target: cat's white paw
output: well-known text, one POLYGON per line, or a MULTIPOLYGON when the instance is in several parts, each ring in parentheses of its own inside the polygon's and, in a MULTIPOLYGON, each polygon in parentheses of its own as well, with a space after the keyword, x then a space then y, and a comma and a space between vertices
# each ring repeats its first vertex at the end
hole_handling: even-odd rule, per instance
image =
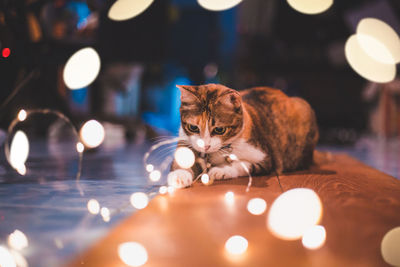
POLYGON ((234 168, 230 166, 225 166, 223 167, 215 167, 211 168, 208 174, 212 180, 217 180, 234 178, 238 177, 238 171, 234 168))
POLYGON ((178 170, 173 171, 168 174, 168 185, 170 185, 176 188, 183 188, 191 185, 193 181, 193 177, 191 173, 187 170, 182 169, 178 169, 178 170))

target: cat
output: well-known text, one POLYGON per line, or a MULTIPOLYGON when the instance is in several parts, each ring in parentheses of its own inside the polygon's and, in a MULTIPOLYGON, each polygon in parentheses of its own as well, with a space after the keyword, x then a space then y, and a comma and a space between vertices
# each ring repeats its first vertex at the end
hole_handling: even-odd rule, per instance
POLYGON ((314 111, 306 101, 297 97, 289 97, 280 90, 266 87, 257 87, 245 90, 240 92, 219 84, 207 84, 197 86, 177 85, 181 93, 181 104, 180 108, 181 120, 178 147, 185 146, 193 151, 197 160, 191 168, 183 169, 174 160, 168 178, 168 183, 177 188, 190 186, 198 175, 208 170, 209 178, 213 180, 233 178, 248 175, 246 168, 254 175, 274 173, 278 175, 285 172, 308 168, 313 162, 313 153, 319 137, 318 128, 314 111))

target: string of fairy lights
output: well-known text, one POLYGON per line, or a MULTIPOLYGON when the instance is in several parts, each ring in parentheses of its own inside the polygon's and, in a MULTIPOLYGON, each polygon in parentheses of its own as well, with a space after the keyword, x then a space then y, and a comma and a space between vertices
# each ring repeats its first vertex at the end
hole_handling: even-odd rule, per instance
MULTIPOLYGON (((344 49, 346 57, 350 65, 359 75, 372 82, 390 82, 396 77, 396 64, 400 62, 400 39, 396 32, 386 23, 374 18, 365 18, 359 22, 356 33, 349 37, 344 49)), ((283 192, 270 206, 266 218, 268 230, 276 237, 283 240, 300 240, 305 248, 314 250, 323 246, 327 237, 325 228, 321 224, 323 206, 319 197, 313 190, 306 188, 296 188, 283 192)), ((56 111, 48 110, 26 110, 22 109, 10 125, 5 146, 6 157, 11 166, 22 176, 30 172, 26 165, 29 154, 29 138, 23 130, 16 130, 19 124, 35 114, 54 114, 73 128, 76 139, 76 151, 78 159, 78 170, 76 176, 77 189, 81 195, 86 196, 80 185, 82 158, 85 150, 100 146, 104 140, 105 131, 100 122, 93 120, 87 121, 78 132, 64 115, 56 111)), ((101 65, 101 60, 96 50, 91 47, 85 47, 75 52, 66 63, 63 74, 65 85, 72 90, 88 86, 97 78, 101 65)), ((172 157, 168 157, 158 166, 148 162, 151 154, 164 146, 177 143, 180 138, 173 138, 154 144, 144 156, 144 167, 148 173, 150 183, 158 183, 173 160, 184 169, 191 168, 197 159, 189 148, 183 147, 178 148, 172 157)), ((28 238, 21 230, 17 229, 8 235, 8 247, 0 245, 0 267, 27 267, 28 263, 23 255, 24 249, 29 246, 28 238)), ((144 12, 150 7, 154 0, 131 1, 127 0, 117 0, 111 7, 108 13, 110 19, 118 21, 130 19, 144 12)), ((129 266, 142 266, 149 260, 146 248, 138 242, 131 240, 120 244, 116 250, 122 262, 129 266)), ((387 263, 398 266, 400 262, 397 246, 400 242, 400 226, 386 233, 381 242, 381 251, 383 258, 387 263)), ((146 208, 150 198, 158 193, 162 195, 173 194, 178 186, 170 183, 158 187, 156 192, 134 192, 126 202, 138 210, 146 208)), ((309 15, 322 13, 333 5, 333 0, 287 0, 288 4, 297 11, 309 15)), ((234 235, 220 243, 229 255, 236 256, 246 253, 249 243, 245 236, 234 235)), ((197 0, 200 6, 211 11, 220 11, 232 8, 242 2, 242 0, 197 0)), ((90 214, 101 216, 104 222, 109 222, 112 215, 118 212, 101 205, 97 199, 88 199, 86 208, 90 214)), ((249 213, 255 216, 263 216, 269 207, 263 198, 252 198, 247 203, 246 208, 249 213)), ((235 207, 235 194, 230 191, 225 193, 223 200, 230 209, 235 207)), ((206 186, 212 185, 213 181, 208 175, 207 168, 196 179, 206 186)), ((252 183, 252 178, 245 164, 241 164, 250 177, 246 192, 250 190, 252 183)), ((235 154, 226 154, 233 161, 240 161, 235 154)), ((198 140, 200 148, 202 140, 198 140)))

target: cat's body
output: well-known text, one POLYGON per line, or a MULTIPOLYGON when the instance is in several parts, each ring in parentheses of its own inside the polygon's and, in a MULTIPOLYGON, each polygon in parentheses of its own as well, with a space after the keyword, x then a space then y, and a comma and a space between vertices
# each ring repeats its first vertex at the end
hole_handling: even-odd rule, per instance
POLYGON ((189 186, 197 175, 201 173, 206 167, 201 156, 205 157, 209 165, 208 173, 211 179, 220 179, 233 178, 247 175, 246 167, 252 174, 267 174, 273 172, 279 173, 307 168, 313 161, 313 152, 318 140, 318 130, 315 115, 308 103, 301 98, 289 97, 279 90, 265 87, 258 87, 239 92, 221 85, 212 84, 197 86, 178 86, 181 91, 181 123, 180 136, 182 140, 178 145, 191 147, 199 160, 191 169, 181 169, 174 161, 169 178, 169 183, 177 187, 189 186), (233 153, 233 160, 229 159, 233 153))

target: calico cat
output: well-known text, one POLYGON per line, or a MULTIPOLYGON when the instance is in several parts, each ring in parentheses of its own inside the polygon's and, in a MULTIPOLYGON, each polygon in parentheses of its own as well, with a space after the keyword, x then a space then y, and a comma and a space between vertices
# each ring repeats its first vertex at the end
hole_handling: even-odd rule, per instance
POLYGON ((273 173, 280 174, 284 172, 307 168, 313 161, 313 153, 319 137, 318 129, 314 112, 306 101, 297 97, 289 97, 279 90, 266 87, 257 87, 239 92, 219 84, 208 84, 197 86, 191 86, 177 85, 181 92, 181 126, 179 134, 180 140, 177 145, 189 147, 195 153, 197 160, 193 167, 186 169, 181 169, 175 161, 172 165, 168 179, 168 183, 178 188, 190 186, 195 178, 207 169, 210 179, 225 179, 248 175, 242 164, 244 164, 252 175, 273 173), (231 160, 230 154, 236 155, 237 159, 231 160), (203 163, 206 157, 208 164, 203 163))

